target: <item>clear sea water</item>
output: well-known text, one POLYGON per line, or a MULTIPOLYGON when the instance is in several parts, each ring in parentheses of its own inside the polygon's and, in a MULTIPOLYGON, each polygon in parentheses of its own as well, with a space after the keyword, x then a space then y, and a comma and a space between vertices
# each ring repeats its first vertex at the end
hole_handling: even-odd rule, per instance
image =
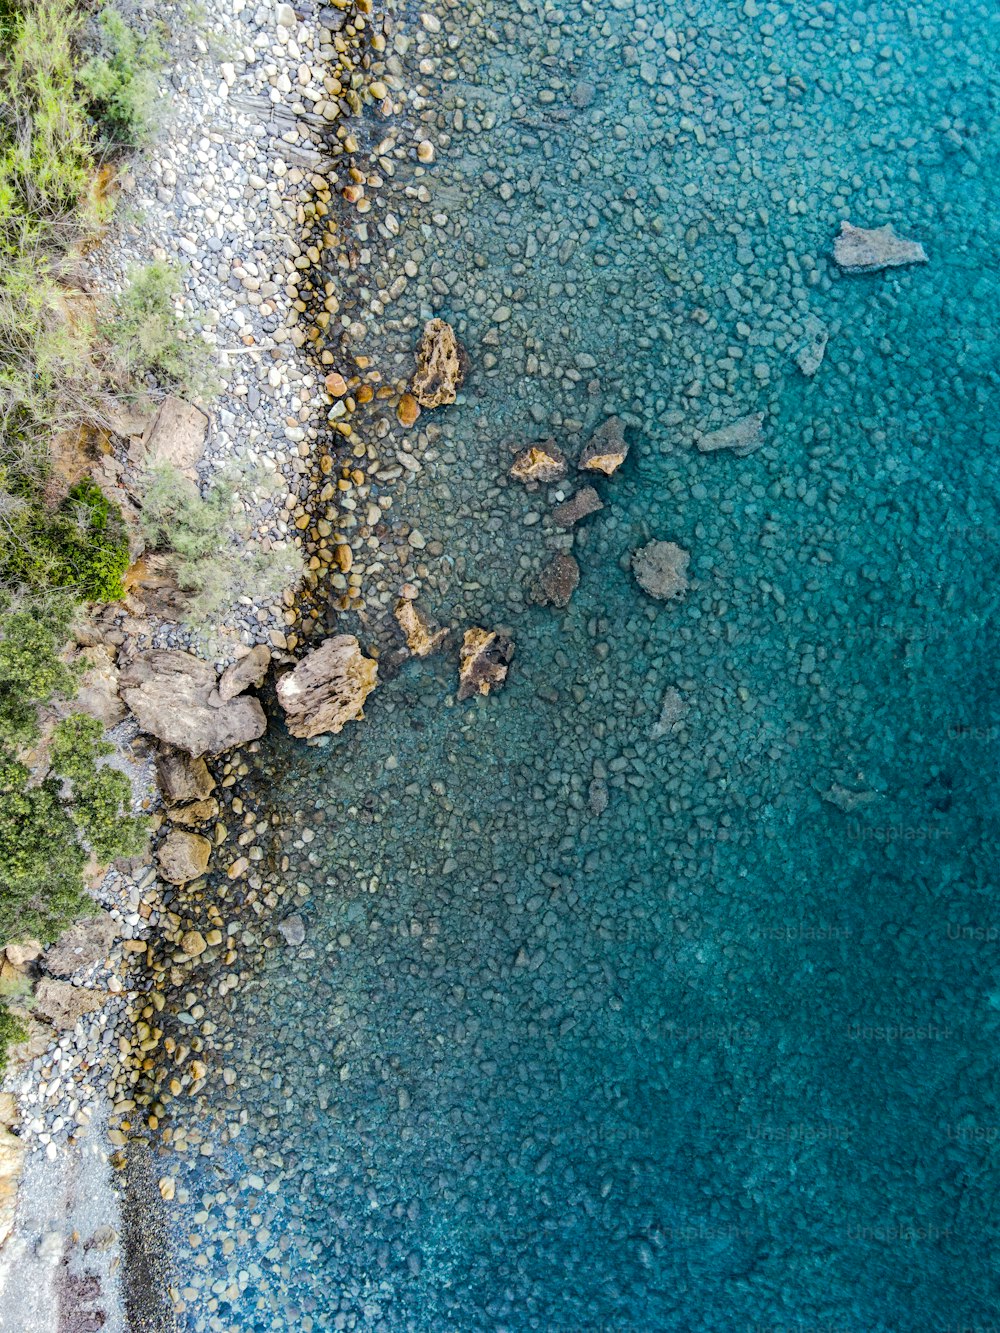
MULTIPOLYGON (((215 1128, 217 1155, 184 1161, 178 1248, 187 1329, 918 1331, 1000 1327, 1000 1083, 998 583, 1000 516, 997 343, 997 13, 986 4, 593 3, 471 2, 433 11, 443 31, 426 33, 416 7, 395 12, 415 137, 437 140, 435 167, 393 181, 403 231, 382 256, 384 289, 410 256, 420 272, 366 338, 383 365, 405 374, 420 322, 435 313, 451 320, 470 354, 466 389, 414 448, 423 468, 393 509, 431 543, 403 558, 426 610, 448 625, 509 625, 517 650, 505 690, 459 706, 452 655, 409 662, 370 698, 366 719, 319 749, 272 732, 244 794, 260 815, 279 819, 263 868, 307 922, 305 948, 267 947, 250 981, 209 1008, 217 1063, 237 1070, 238 1087, 211 1079, 190 1121, 215 1128), (573 542, 583 579, 567 611, 532 606, 524 592, 539 561, 567 545, 545 516, 552 496, 503 482, 511 446, 550 433, 571 453, 610 412, 626 417, 632 453, 573 542), (929 263, 866 276, 838 273, 831 246, 842 218, 922 241, 929 263), (667 607, 641 593, 627 569, 629 552, 653 536, 691 551, 691 591, 667 607), (694 432, 764 411, 766 446, 747 458, 693 450, 694 432), (823 320, 831 339, 814 378, 794 364, 807 315, 823 320), (657 727, 666 691, 679 695, 680 720, 657 727)), ((344 620, 370 646, 378 628, 344 620)))

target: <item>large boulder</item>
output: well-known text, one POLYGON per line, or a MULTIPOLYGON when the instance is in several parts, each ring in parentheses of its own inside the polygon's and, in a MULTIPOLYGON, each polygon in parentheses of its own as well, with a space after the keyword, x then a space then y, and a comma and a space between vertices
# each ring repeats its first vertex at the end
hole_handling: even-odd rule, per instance
POLYGON ((219 692, 215 668, 191 654, 178 650, 154 650, 136 656, 120 673, 120 693, 143 731, 194 756, 217 754, 260 737, 266 731, 266 718, 258 699, 242 695, 224 702, 219 692))
POLYGON ((928 262, 927 254, 920 243, 900 238, 891 225, 870 229, 855 227, 847 221, 842 221, 840 234, 834 240, 834 260, 844 270, 858 272, 871 272, 893 267, 928 262))
POLYGON ((514 643, 508 636, 498 631, 489 631, 480 627, 473 627, 465 632, 460 652, 459 686, 456 697, 460 700, 465 700, 476 694, 488 695, 493 687, 498 687, 506 680, 509 664, 514 654, 514 643))
POLYGON ((49 1020, 57 1030, 72 1030, 79 1018, 101 1008, 107 997, 105 992, 77 987, 66 981, 46 977, 41 980, 35 990, 33 1012, 49 1020))
POLYGON ((81 922, 69 928, 45 954, 43 962, 46 972, 59 977, 68 978, 76 971, 107 961, 112 945, 120 932, 113 918, 106 912, 95 917, 81 922))
POLYGON ((566 608, 580 581, 580 571, 578 563, 573 556, 561 553, 555 556, 539 573, 532 587, 533 599, 541 605, 553 605, 560 608, 566 608))
POLYGON ((579 458, 578 466, 581 470, 598 472, 606 476, 612 475, 626 459, 629 449, 624 437, 624 424, 620 417, 612 416, 603 422, 590 439, 579 458))
POLYGON ((222 700, 227 702, 249 689, 258 687, 263 683, 269 667, 271 658, 270 649, 265 645, 257 645, 249 650, 244 656, 226 668, 219 681, 219 693, 222 700))
POLYGON ((145 460, 151 464, 166 464, 176 468, 193 480, 196 476, 196 469, 204 453, 209 420, 203 411, 175 395, 168 394, 164 399, 143 441, 145 460))
POLYGON ((203 758, 195 758, 182 751, 167 748, 160 751, 156 759, 157 781, 167 805, 175 805, 204 800, 214 790, 216 783, 203 758))
POLYGON ((181 885, 200 878, 207 870, 212 848, 211 842, 203 836, 173 827, 156 851, 161 874, 170 883, 181 885))
POLYGON ((424 657, 437 650, 448 636, 448 628, 437 626, 416 607, 412 599, 406 597, 402 597, 397 600, 394 610, 394 615, 405 637, 409 652, 418 657, 424 657))
POLYGON ((426 322, 417 352, 417 367, 411 383, 412 394, 421 408, 431 408, 455 402, 458 390, 464 377, 463 356, 453 330, 449 324, 439 317, 426 322))
POLYGON ((362 718, 364 701, 378 683, 378 662, 363 656, 357 639, 350 635, 339 635, 329 639, 305 656, 292 671, 281 677, 277 683, 277 697, 285 713, 286 725, 293 736, 309 738, 325 733, 338 734, 348 721, 362 718))
POLYGON ((112 649, 102 644, 83 647, 76 659, 76 663, 84 667, 72 706, 98 719, 106 728, 112 728, 126 717, 126 708, 119 695, 119 674, 115 666, 112 649))
POLYGON ((682 598, 688 589, 687 570, 690 559, 689 553, 675 543, 655 540, 634 551, 631 562, 633 572, 638 583, 651 596, 659 600, 672 600, 682 598))

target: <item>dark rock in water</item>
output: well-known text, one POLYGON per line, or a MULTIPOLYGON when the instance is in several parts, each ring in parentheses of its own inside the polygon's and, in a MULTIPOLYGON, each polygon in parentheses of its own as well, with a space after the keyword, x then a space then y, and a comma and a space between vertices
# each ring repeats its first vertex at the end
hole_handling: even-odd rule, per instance
POLYGON ((365 699, 378 683, 378 663, 362 655, 357 638, 350 635, 339 635, 325 641, 320 647, 308 653, 293 670, 280 678, 277 684, 278 699, 284 709, 286 725, 293 736, 308 738, 325 733, 338 734, 349 720, 360 720, 365 699))
POLYGON ((488 631, 480 627, 473 627, 465 632, 460 653, 458 700, 465 700, 476 694, 488 695, 493 687, 501 685, 506 679, 509 665, 514 653, 514 643, 510 638, 498 631, 488 631))
POLYGON ((567 606, 580 581, 580 571, 578 563, 571 555, 557 554, 554 558, 540 573, 533 586, 534 599, 541 605, 549 604, 562 608, 567 606))
POLYGON ((899 238, 891 224, 871 230, 855 227, 843 220, 841 230, 834 243, 834 259, 841 268, 849 271, 870 272, 892 267, 928 262, 928 258, 921 243, 899 238))
POLYGON ((524 482, 553 482, 565 476, 567 469, 565 460, 556 448, 554 438, 531 445, 517 454, 509 474, 517 480, 524 482))
POLYGON ((219 694, 223 701, 228 701, 252 687, 259 687, 263 682, 270 664, 271 657, 270 650, 266 645, 257 645, 241 658, 225 669, 219 681, 219 694))
POLYGON ((191 654, 178 650, 154 650, 135 657, 120 673, 120 690, 122 698, 137 720, 140 729, 194 756, 210 753, 216 754, 260 737, 266 731, 266 717, 260 704, 255 698, 240 696, 225 702, 219 696, 215 668, 191 654))
POLYGON ((439 317, 427 322, 417 352, 417 368, 411 383, 412 394, 421 408, 431 408, 455 402, 458 388, 464 379, 463 357, 453 330, 449 324, 439 317))
POLYGON ((156 767, 158 784, 166 802, 171 805, 203 800, 214 790, 216 784, 203 758, 195 758, 181 751, 173 749, 161 749, 156 760, 156 767))
POLYGON ((741 457, 753 452, 763 444, 763 427, 764 415, 760 413, 751 413, 720 429, 707 433, 696 435, 695 442, 698 450, 704 453, 730 449, 741 457))
POLYGON ((595 432, 583 450, 578 463, 578 469, 599 472, 606 476, 611 476, 621 465, 628 455, 629 447, 624 437, 624 424, 620 417, 614 416, 607 419, 595 432))
POLYGON ((659 600, 672 600, 682 598, 689 587, 686 574, 690 559, 689 553, 675 543, 663 541, 652 541, 634 552, 631 561, 633 572, 640 586, 651 596, 659 600))
POLYGON ((555 506, 552 511, 553 521, 563 527, 571 527, 583 518, 600 510, 604 507, 596 490, 591 487, 584 487, 568 500, 555 506))

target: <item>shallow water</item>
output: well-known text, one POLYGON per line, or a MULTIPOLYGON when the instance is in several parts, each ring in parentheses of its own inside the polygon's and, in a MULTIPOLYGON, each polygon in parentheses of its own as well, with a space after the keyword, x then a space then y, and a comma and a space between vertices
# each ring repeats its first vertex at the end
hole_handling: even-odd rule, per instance
POLYGON ((545 7, 500 3, 435 11, 446 26, 403 53, 405 79, 426 89, 412 132, 438 136, 438 159, 384 261, 388 279, 413 257, 421 273, 366 338, 385 366, 412 365, 413 329, 433 312, 450 319, 470 353, 471 373, 458 405, 435 414, 402 513, 439 550, 410 546, 423 607, 446 624, 509 624, 518 647, 507 688, 485 700, 455 705, 453 657, 409 663, 370 698, 366 720, 320 748, 272 737, 247 783, 247 804, 281 819, 268 855, 308 926, 305 948, 270 947, 252 981, 206 1007, 237 1088, 210 1079, 194 1124, 247 1122, 215 1158, 184 1162, 179 1257, 191 1329, 942 1329, 996 1322, 998 1083, 996 703, 998 515, 995 216, 997 20, 982 6, 637 5, 545 7), (632 454, 572 543, 583 580, 566 612, 530 606, 526 591, 540 560, 570 544, 546 519, 550 496, 504 482, 512 445, 550 433, 571 453, 610 412, 628 420, 632 454), (923 241, 930 263, 874 275, 840 275, 829 256, 841 218, 923 241), (627 572, 629 552, 654 535, 690 550, 692 587, 683 603, 653 603, 627 572), (750 457, 696 452, 693 437, 754 410, 765 412, 766 446, 750 457), (811 380, 793 360, 811 314, 831 332, 825 360, 811 380), (672 688, 682 716, 659 728, 662 700, 672 688), (448 55, 449 12, 462 39, 448 55))

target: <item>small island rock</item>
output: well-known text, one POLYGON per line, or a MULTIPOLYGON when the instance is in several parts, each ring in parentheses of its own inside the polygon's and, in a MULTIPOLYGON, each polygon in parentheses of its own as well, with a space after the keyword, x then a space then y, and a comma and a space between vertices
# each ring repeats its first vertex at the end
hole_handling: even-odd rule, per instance
POLYGON ((567 468, 565 460, 555 447, 555 441, 550 439, 530 446, 518 453, 510 470, 510 475, 517 480, 527 483, 532 482, 547 483, 557 481, 566 475, 567 468))
POLYGON ((173 827, 157 850, 157 859, 162 876, 171 883, 181 885, 201 877, 207 869, 211 852, 211 842, 203 836, 173 827))
POLYGON ((360 720, 365 699, 378 683, 378 662, 363 656, 356 636, 338 635, 329 639, 302 658, 296 667, 277 681, 277 695, 285 714, 286 725, 293 736, 309 738, 325 733, 338 734, 349 720, 360 720))
POLYGON ((514 654, 514 643, 510 638, 498 631, 489 631, 480 627, 473 627, 465 631, 460 652, 459 686, 456 698, 464 701, 476 694, 488 695, 493 687, 501 685, 507 678, 509 664, 514 654))
POLYGON ((409 651, 415 656, 424 657, 438 649, 447 637, 448 629, 437 626, 419 611, 412 600, 402 596, 397 600, 394 610, 395 618, 405 636, 409 651))
POLYGON ((421 408, 431 408, 455 402, 458 390, 464 377, 463 358, 453 329, 446 321, 436 318, 426 322, 417 352, 417 369, 411 381, 411 393, 421 408))

